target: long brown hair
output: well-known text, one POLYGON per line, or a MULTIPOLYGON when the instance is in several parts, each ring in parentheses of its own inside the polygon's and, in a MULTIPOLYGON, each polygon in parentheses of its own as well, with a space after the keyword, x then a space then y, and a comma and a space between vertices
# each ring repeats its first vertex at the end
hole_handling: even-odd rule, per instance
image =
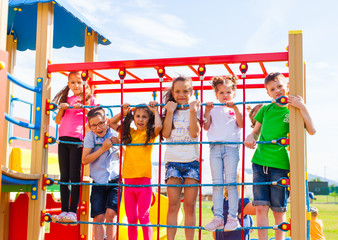
POLYGON ((249 112, 249 117, 251 121, 252 125, 250 126, 253 128, 255 127, 256 121, 254 118, 260 109, 263 105, 264 104, 260 104, 256 105, 256 106, 252 108, 250 107, 251 106, 247 107, 247 109, 249 112))
POLYGON ((192 79, 188 77, 182 76, 180 76, 176 78, 172 81, 172 86, 166 89, 163 97, 163 101, 165 104, 169 102, 170 101, 176 102, 173 96, 172 92, 174 88, 175 83, 179 81, 183 81, 184 82, 188 81, 190 83, 191 87, 190 91, 194 90, 192 88, 192 79))
MULTIPOLYGON (((176 82, 181 81, 185 82, 187 81, 189 82, 191 86, 190 90, 192 91, 193 90, 192 85, 192 80, 191 78, 180 75, 179 77, 175 78, 172 82, 172 83, 171 87, 167 88, 165 91, 163 98, 163 102, 166 104, 170 101, 176 102, 176 101, 173 96, 172 91, 174 90, 174 86, 176 82)), ((173 122, 172 125, 172 129, 176 128, 175 127, 173 122)), ((166 115, 166 111, 165 109, 164 115, 166 115)), ((164 122, 164 119, 163 120, 164 122)))
MULTIPOLYGON (((68 96, 70 88, 68 87, 68 83, 67 86, 66 86, 56 94, 52 102, 53 102, 59 105, 62 103, 66 103, 67 101, 68 96)), ((89 101, 92 95, 91 90, 88 84, 86 82, 85 89, 85 101, 87 106, 89 103, 89 101)), ((82 73, 79 71, 73 71, 68 74, 68 82, 69 80, 71 75, 75 75, 80 74, 82 73)), ((83 97, 84 96, 81 96, 81 100, 83 97)))
POLYGON ((146 137, 145 145, 147 145, 150 140, 150 139, 155 137, 154 125, 155 117, 153 113, 153 112, 150 111, 148 107, 135 107, 135 109, 134 110, 130 110, 124 119, 123 122, 122 143, 127 144, 131 143, 132 142, 132 138, 130 132, 130 126, 134 118, 135 113, 140 109, 144 109, 148 114, 149 116, 149 120, 147 124, 146 131, 147 139, 146 137))

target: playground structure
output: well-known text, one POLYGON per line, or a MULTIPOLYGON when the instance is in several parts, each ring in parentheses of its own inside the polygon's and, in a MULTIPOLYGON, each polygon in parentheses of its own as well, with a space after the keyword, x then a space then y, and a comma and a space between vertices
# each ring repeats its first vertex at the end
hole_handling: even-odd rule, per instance
MULTIPOLYGON (((28 200, 27 223, 27 239, 45 239, 44 214, 47 200, 45 187, 46 182, 48 151, 46 147, 46 135, 49 124, 49 107, 51 79, 51 73, 58 72, 81 71, 88 71, 90 77, 89 84, 95 86, 110 84, 118 84, 121 88, 107 89, 96 89, 95 94, 108 93, 121 93, 121 105, 123 101, 123 92, 162 92, 162 83, 171 81, 171 77, 164 72, 166 68, 188 66, 196 76, 192 78, 195 83, 199 82, 201 86, 194 86, 194 90, 200 91, 200 98, 203 103, 203 91, 212 87, 203 85, 203 81, 210 80, 211 76, 204 76, 209 65, 223 65, 229 74, 235 74, 231 65, 240 66, 248 64, 259 63, 262 72, 255 74, 244 74, 238 76, 243 82, 238 87, 243 90, 243 102, 245 102, 245 89, 252 88, 263 88, 263 84, 247 84, 245 79, 263 79, 268 73, 264 64, 270 62, 283 62, 288 63, 290 73, 282 73, 289 78, 290 94, 305 96, 305 81, 302 48, 302 31, 290 31, 288 52, 254 54, 230 55, 218 56, 139 60, 104 62, 96 62, 96 53, 99 40, 98 33, 93 31, 85 33, 85 63, 61 64, 55 64, 47 63, 51 56, 53 33, 53 27, 54 2, 38 3, 37 9, 38 13, 36 47, 37 56, 36 61, 35 82, 38 92, 34 101, 35 116, 34 137, 32 144, 32 155, 31 174, 21 175, 6 169, 9 165, 9 150, 7 124, 4 113, 8 113, 9 107, 8 101, 12 86, 7 80, 7 72, 11 73, 14 69, 16 44, 12 34, 8 36, 6 41, 7 26, 3 27, 3 23, 7 21, 7 4, 2 0, 0 7, 1 18, 0 35, 0 46, 1 50, 7 49, 7 52, 1 51, 0 58, 4 68, 0 70, 1 83, 1 89, 6 89, 6 94, 1 95, 0 135, 1 142, 0 149, 3 154, 2 161, 4 175, 10 175, 15 179, 29 179, 38 185, 34 192, 32 187, 29 191, 31 196, 28 200), (132 73, 132 69, 147 68, 157 73, 158 77, 143 79, 132 73), (142 88, 124 88, 125 84, 141 83, 145 85, 147 83, 159 83, 160 87, 142 88), (97 72, 104 69, 116 70, 119 80, 110 79, 97 72), (104 80, 94 80, 94 75, 104 80), (125 79, 126 74, 133 79, 125 79)), ((300 113, 293 108, 290 108, 290 146, 291 182, 291 215, 292 219, 291 226, 292 230, 291 235, 292 239, 306 240, 306 213, 305 204, 306 188, 305 184, 306 176, 306 153, 305 134, 300 113)), ((1 214, 0 239, 8 239, 8 234, 11 228, 9 224, 9 194, 2 192, 1 197, 1 214)), ((90 240, 90 227, 81 223, 78 236, 90 240)), ((89 186, 82 186, 82 199, 87 205, 89 201, 89 186)), ((89 221, 88 212, 80 217, 80 221, 89 221)), ((88 177, 88 169, 84 169, 84 175, 88 177)), ((201 226, 201 215, 199 223, 201 226)))

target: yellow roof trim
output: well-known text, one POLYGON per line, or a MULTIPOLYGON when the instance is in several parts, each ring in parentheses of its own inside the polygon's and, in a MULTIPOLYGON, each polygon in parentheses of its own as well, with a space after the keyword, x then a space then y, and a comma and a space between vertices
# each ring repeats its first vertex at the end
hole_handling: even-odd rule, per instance
POLYGON ((302 30, 292 30, 288 32, 290 33, 288 34, 302 34, 302 30))

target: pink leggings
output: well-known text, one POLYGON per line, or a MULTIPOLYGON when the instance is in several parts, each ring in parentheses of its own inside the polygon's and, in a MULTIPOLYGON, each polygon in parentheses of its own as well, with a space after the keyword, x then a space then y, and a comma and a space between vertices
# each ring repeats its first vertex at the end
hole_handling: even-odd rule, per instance
MULTIPOLYGON (((127 218, 128 219, 128 223, 133 224, 137 224, 139 219, 140 224, 150 224, 149 215, 151 203, 152 193, 152 187, 143 187, 139 188, 135 187, 125 187, 124 190, 125 209, 127 218)), ((151 185, 151 178, 135 178, 133 179, 124 179, 125 184, 140 185, 151 185)), ((128 226, 128 232, 129 240, 137 240, 138 234, 137 227, 133 226, 128 226)), ((143 234, 144 240, 151 240, 153 235, 152 227, 142 227, 143 234)))

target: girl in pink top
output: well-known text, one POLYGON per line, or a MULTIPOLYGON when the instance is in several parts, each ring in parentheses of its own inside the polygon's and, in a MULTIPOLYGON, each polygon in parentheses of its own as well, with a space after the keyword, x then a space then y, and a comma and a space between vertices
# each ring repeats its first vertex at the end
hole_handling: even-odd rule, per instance
MULTIPOLYGON (((83 82, 81 76, 81 72, 70 72, 68 76, 68 85, 58 93, 52 101, 60 106, 60 108, 55 119, 55 123, 60 125, 59 128, 59 139, 63 141, 76 142, 82 142, 83 138, 83 109, 81 109, 83 100, 83 82), (73 94, 73 96, 69 96, 69 89, 73 94), (73 109, 68 109, 69 105, 73 107, 73 109)), ((82 145, 78 144, 59 143, 58 148, 60 175, 60 182, 80 182, 81 178, 81 167, 82 145)), ((79 200, 80 185, 75 185, 71 186, 71 191, 68 185, 60 185, 61 203, 61 214, 52 216, 52 221, 77 222, 76 214, 79 200)), ((97 105, 88 85, 85 86, 85 97, 86 105, 92 106, 97 105)))

